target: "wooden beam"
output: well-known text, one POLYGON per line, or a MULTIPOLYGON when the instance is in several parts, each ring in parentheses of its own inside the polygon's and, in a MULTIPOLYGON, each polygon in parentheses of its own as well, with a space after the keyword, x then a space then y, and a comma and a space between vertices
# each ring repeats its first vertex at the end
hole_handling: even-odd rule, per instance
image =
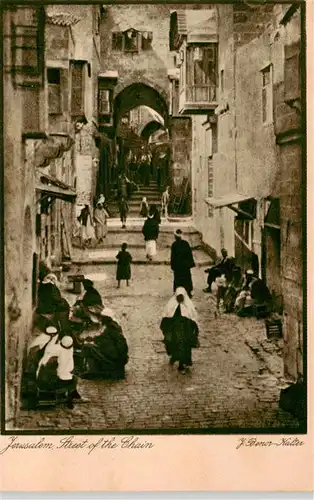
POLYGON ((228 209, 229 208, 235 212, 241 215, 243 215, 250 220, 254 220, 254 217, 250 214, 238 208, 231 205, 228 205, 228 209))

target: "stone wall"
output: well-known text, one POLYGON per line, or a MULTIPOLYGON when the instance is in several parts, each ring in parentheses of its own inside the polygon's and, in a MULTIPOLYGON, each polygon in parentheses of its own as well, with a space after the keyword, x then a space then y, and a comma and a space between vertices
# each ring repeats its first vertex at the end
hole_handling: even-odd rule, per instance
MULTIPOLYGON (((22 360, 26 341, 30 333, 32 318, 32 259, 35 248, 35 200, 34 183, 32 163, 25 160, 27 152, 31 156, 33 141, 24 146, 22 141, 23 123, 22 111, 23 107, 23 90, 13 89, 11 74, 5 72, 4 77, 4 148, 5 152, 4 159, 4 234, 5 282, 4 294, 5 316, 5 389, 6 407, 5 420, 7 429, 12 428, 18 413, 20 404, 20 387, 22 360)), ((9 34, 11 20, 11 13, 5 11, 4 16, 4 33, 9 34)))
POLYGON ((123 88, 135 82, 140 81, 150 84, 154 88, 159 88, 167 94, 168 90, 168 85, 167 70, 172 64, 172 59, 169 50, 169 42, 170 10, 171 6, 163 5, 152 5, 128 5, 106 6, 106 10, 102 20, 101 31, 101 58, 103 62, 103 71, 108 71, 113 70, 118 71, 119 77, 119 82, 116 89, 116 93, 120 92, 123 88), (145 30, 153 32, 152 50, 144 51, 134 54, 112 51, 112 32, 119 31, 124 31, 131 28, 141 31, 145 30))

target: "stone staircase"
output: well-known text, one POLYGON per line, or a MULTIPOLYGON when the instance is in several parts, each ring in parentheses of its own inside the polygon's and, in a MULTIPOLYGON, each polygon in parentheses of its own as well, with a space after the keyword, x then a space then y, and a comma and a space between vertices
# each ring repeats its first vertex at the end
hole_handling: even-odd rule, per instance
MULTIPOLYGON (((75 245, 73 248, 72 264, 80 265, 101 264, 116 264, 116 256, 120 247, 123 242, 127 242, 129 251, 132 255, 134 264, 146 264, 145 244, 142 230, 144 219, 136 218, 128 220, 126 229, 122 229, 119 220, 115 219, 110 219, 108 226, 108 232, 103 244, 97 245, 94 241, 89 249, 82 250, 75 245)), ((197 266, 210 266, 212 263, 212 259, 204 249, 200 233, 193 228, 190 221, 185 221, 179 220, 173 223, 163 220, 160 226, 160 231, 157 246, 157 255, 152 264, 170 264, 170 248, 174 240, 174 232, 179 226, 183 233, 183 238, 189 242, 193 251, 195 261, 197 266)))
MULTIPOLYGON (((140 211, 141 201, 143 197, 146 197, 149 206, 155 203, 160 211, 161 209, 161 192, 159 192, 158 187, 156 181, 151 181, 149 187, 139 185, 139 190, 133 193, 128 201, 129 207, 129 211, 128 218, 138 218, 140 211)), ((117 200, 108 202, 108 206, 110 213, 111 217, 119 217, 119 204, 117 200)))

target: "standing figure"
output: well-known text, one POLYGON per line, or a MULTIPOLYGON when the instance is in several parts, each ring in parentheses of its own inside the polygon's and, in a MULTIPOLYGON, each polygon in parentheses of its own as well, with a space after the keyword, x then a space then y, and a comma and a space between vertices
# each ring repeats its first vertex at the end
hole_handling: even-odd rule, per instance
POLYGON ((131 266, 132 258, 131 254, 127 251, 127 243, 123 243, 119 252, 116 257, 118 261, 117 266, 116 278, 118 282, 118 288, 120 288, 120 281, 122 280, 126 280, 127 282, 127 286, 129 286, 129 281, 131 277, 131 266))
POLYGON ((88 204, 85 204, 85 205, 77 219, 81 225, 81 244, 82 248, 85 248, 90 243, 91 239, 89 234, 88 233, 88 222, 90 222, 90 225, 93 226, 93 223, 91 215, 90 208, 88 204))
POLYGON ((168 219, 168 208, 170 199, 170 195, 169 191, 170 187, 168 186, 167 186, 165 191, 163 192, 161 200, 162 212, 163 215, 164 213, 165 218, 168 219))
POLYGON ((99 196, 99 198, 96 205, 100 204, 104 206, 105 204, 105 198, 104 194, 101 193, 99 196))
POLYGON ((150 207, 149 211, 149 215, 151 215, 153 216, 155 221, 156 221, 158 225, 161 223, 161 219, 159 211, 156 204, 152 204, 150 207))
POLYGON ((146 218, 148 215, 148 205, 146 197, 143 197, 141 202, 140 211, 140 216, 146 218))
POLYGON ((123 172, 123 174, 119 176, 118 183, 118 194, 121 198, 125 198, 126 199, 128 195, 128 182, 129 182, 125 174, 123 172))
POLYGON ((188 242, 182 239, 182 232, 179 228, 175 233, 175 241, 172 245, 171 250, 171 268, 174 274, 174 280, 173 287, 174 291, 179 287, 184 287, 190 298, 192 295, 193 285, 192 283, 191 268, 195 267, 195 264, 193 256, 192 250, 188 242))
POLYGON ((156 242, 158 238, 159 232, 159 223, 155 220, 154 215, 149 214, 146 220, 143 227, 142 232, 144 236, 146 247, 146 256, 148 261, 152 261, 153 257, 156 255, 157 251, 156 246, 156 242))
POLYGON ((122 228, 126 228, 126 222, 129 209, 129 206, 125 198, 122 195, 119 206, 120 215, 120 219, 122 224, 122 228))
POLYGON ((107 232, 107 219, 109 216, 108 212, 106 210, 103 205, 99 201, 94 211, 94 215, 95 233, 98 245, 100 243, 101 243, 106 236, 107 232))
POLYGON ((199 347, 198 337, 197 313, 193 304, 188 296, 186 291, 183 287, 179 287, 164 309, 163 315, 160 327, 164 336, 164 341, 167 353, 170 357, 170 364, 172 365, 179 360, 179 365, 178 369, 181 373, 185 373, 185 369, 192 365, 192 348, 199 347))

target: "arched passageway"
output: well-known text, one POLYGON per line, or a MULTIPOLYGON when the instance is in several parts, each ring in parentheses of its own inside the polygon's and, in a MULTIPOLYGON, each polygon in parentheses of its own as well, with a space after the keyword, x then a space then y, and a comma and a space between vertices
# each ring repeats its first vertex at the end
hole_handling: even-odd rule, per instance
POLYGON ((115 98, 114 103, 114 125, 116 128, 120 120, 124 115, 134 108, 141 106, 148 106, 160 114, 164 121, 165 127, 168 127, 169 115, 168 106, 164 97, 154 88, 143 83, 138 83, 136 82, 123 89, 115 98))
POLYGON ((151 121, 145 125, 141 132, 141 137, 146 140, 148 141, 151 135, 161 129, 164 129, 163 125, 159 122, 155 121, 151 121))
POLYGON ((102 178, 110 178, 110 198, 118 200, 120 191, 119 186, 122 181, 121 173, 125 173, 134 185, 131 189, 145 189, 154 186, 160 193, 166 186, 170 185, 173 199, 173 213, 177 215, 189 215, 191 211, 191 173, 190 169, 191 139, 191 128, 186 126, 187 118, 169 117, 167 95, 152 85, 137 81, 121 88, 113 100, 113 132, 116 154, 116 165, 111 170, 110 176, 103 174, 102 178))

